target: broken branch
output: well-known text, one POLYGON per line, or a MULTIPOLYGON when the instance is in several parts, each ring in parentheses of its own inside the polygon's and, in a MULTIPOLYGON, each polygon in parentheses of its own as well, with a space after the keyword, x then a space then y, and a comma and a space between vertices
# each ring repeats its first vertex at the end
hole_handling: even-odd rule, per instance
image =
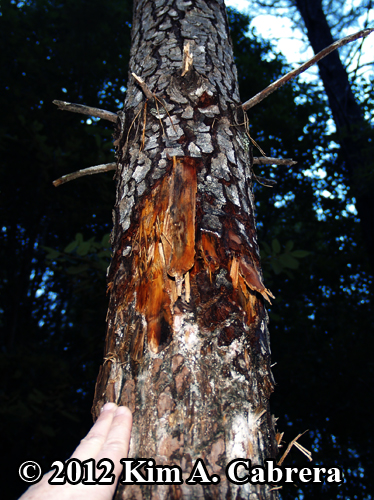
POLYGON ((154 97, 153 93, 150 90, 143 79, 135 74, 136 73, 132 73, 132 75, 142 89, 147 99, 153 99, 154 97))
POLYGON ((297 442, 297 440, 307 432, 308 431, 304 431, 304 432, 300 434, 290 442, 287 448, 279 461, 278 460, 277 466, 281 466, 284 460, 290 451, 292 447, 293 446, 294 446, 300 450, 307 457, 309 461, 312 461, 312 453, 297 442))
POLYGON ((110 163, 108 164, 103 164, 91 167, 86 168, 63 176, 57 180, 53 181, 53 184, 56 188, 60 185, 76 179, 87 175, 91 175, 106 172, 117 169, 117 163, 110 163))
POLYGON ((297 164, 297 161, 295 161, 289 158, 281 159, 269 157, 264 156, 266 157, 254 157, 253 160, 253 164, 258 165, 274 164, 277 165, 289 165, 291 166, 297 164))
POLYGON ((66 101, 53 100, 53 104, 57 105, 59 109, 68 111, 87 115, 107 120, 113 122, 117 122, 118 116, 117 114, 109 111, 74 103, 64 102, 66 101))
POLYGON ((296 69, 288 73, 287 74, 271 84, 267 87, 242 105, 243 110, 246 111, 259 103, 280 87, 306 70, 313 65, 336 49, 345 45, 353 41, 367 36, 374 31, 374 28, 370 29, 365 29, 341 39, 335 42, 321 51, 316 55, 296 69))

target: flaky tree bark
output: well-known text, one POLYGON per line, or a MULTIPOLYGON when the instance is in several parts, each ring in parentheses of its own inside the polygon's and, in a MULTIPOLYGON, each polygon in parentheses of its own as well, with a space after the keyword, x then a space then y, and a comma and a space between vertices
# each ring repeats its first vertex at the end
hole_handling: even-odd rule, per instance
MULTIPOLYGON (((347 72, 340 59, 338 52, 335 51, 318 63, 320 75, 328 98, 330 107, 336 127, 339 141, 342 151, 342 157, 346 165, 347 179, 352 190, 352 194, 356 197, 356 205, 361 223, 362 231, 367 248, 372 269, 374 273, 374 201, 373 192, 374 186, 373 173, 373 146, 368 137, 373 138, 373 132, 365 120, 361 109, 353 94, 347 72)), ((308 38, 315 54, 334 41, 322 6, 322 0, 294 0, 306 26, 308 38)))
POLYGON ((208 485, 121 485, 116 498, 198 499, 208 498, 277 499, 277 491, 271 491, 271 485, 232 484, 225 478, 225 466, 235 458, 246 458, 259 465, 277 454, 273 417, 269 410, 269 400, 274 384, 270 369, 268 319, 264 303, 272 294, 263 284, 256 235, 250 152, 246 140, 231 42, 223 0, 135 0, 130 71, 124 111, 117 123, 117 201, 113 212, 114 226, 112 235, 113 257, 108 273, 109 304, 104 362, 97 381, 93 411, 95 418, 106 400, 129 406, 134 418, 130 458, 154 458, 158 465, 179 465, 186 479, 196 459, 203 458, 209 472, 220 476, 220 483, 208 485))

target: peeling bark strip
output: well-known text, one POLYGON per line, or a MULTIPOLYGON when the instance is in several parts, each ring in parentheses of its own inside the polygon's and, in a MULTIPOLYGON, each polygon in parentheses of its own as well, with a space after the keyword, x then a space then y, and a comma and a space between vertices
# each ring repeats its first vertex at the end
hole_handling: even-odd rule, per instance
POLYGON ((270 351, 265 302, 273 296, 263 285, 255 225, 251 167, 241 109, 236 73, 223 0, 137 0, 134 4, 131 60, 124 112, 118 117, 116 143, 118 157, 116 205, 113 212, 114 226, 112 234, 113 258, 108 273, 109 305, 104 363, 98 376, 93 412, 95 418, 107 400, 131 407, 134 419, 130 453, 131 458, 154 458, 157 465, 179 465, 186 480, 197 458, 203 459, 209 472, 220 475, 220 484, 144 485, 121 485, 117 494, 117 499, 144 498, 187 499, 208 498, 277 499, 277 493, 270 485, 232 484, 225 477, 225 466, 235 458, 250 458, 253 464, 263 464, 264 459, 275 458, 277 451, 273 419, 269 410, 269 400, 274 384, 270 369, 270 351))

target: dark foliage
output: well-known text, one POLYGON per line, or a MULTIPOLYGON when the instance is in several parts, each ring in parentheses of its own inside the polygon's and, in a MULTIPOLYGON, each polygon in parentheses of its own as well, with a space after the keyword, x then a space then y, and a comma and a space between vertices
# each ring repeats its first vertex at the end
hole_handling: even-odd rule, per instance
POLYGON ((80 231, 86 240, 94 234, 99 242, 111 228, 111 207, 114 202, 114 184, 111 173, 85 180, 57 189, 52 186, 53 179, 71 171, 112 160, 112 128, 105 123, 92 123, 74 114, 60 112, 52 103, 52 99, 70 99, 74 102, 85 102, 115 111, 123 94, 121 87, 126 84, 130 38, 131 6, 125 2, 73 1, 40 0, 24 2, 4 1, 1 8, 1 97, 2 120, 0 133, 2 202, 1 219, 2 232, 0 288, 1 298, 0 321, 2 333, 0 358, 1 374, 0 404, 3 458, 1 468, 7 482, 4 488, 4 498, 17 498, 26 486, 18 477, 18 466, 27 459, 38 460, 46 471, 54 459, 65 460, 92 423, 90 413, 95 379, 102 354, 106 315, 105 272, 92 269, 84 274, 71 274, 46 258, 45 246, 63 249, 80 231))

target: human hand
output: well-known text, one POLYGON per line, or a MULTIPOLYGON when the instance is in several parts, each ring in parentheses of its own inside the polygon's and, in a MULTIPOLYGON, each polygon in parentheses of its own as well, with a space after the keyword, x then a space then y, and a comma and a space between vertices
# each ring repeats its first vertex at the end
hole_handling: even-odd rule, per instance
MULTIPOLYGON (((115 484, 100 484, 90 485, 81 483, 72 485, 68 483, 62 484, 49 484, 48 480, 56 472, 52 471, 44 475, 40 482, 31 486, 18 500, 88 500, 111 500, 114 494, 119 477, 122 470, 120 459, 127 457, 129 446, 132 421, 131 411, 126 407, 118 407, 113 403, 106 403, 103 407, 101 414, 89 432, 76 449, 71 457, 82 461, 94 458, 96 464, 102 459, 110 459, 114 464, 115 484)), ((95 473, 98 477, 102 472, 101 468, 95 473)))

